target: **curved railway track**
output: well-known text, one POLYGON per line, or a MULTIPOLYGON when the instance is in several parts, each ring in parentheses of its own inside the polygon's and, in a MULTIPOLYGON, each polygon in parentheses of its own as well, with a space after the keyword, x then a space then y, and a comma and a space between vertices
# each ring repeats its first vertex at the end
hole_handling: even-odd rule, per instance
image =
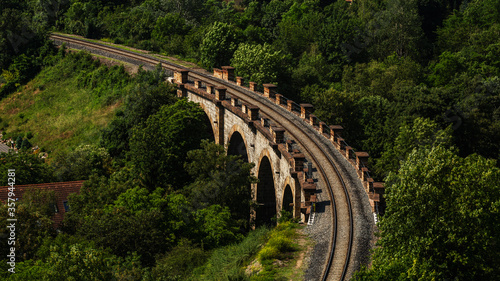
POLYGON ((56 34, 52 34, 51 39, 57 42, 65 42, 71 47, 90 51, 95 50, 104 53, 125 58, 129 61, 155 65, 161 63, 163 68, 172 71, 179 68, 189 69, 189 76, 194 79, 199 79, 206 83, 227 88, 227 93, 249 104, 258 106, 261 112, 285 129, 287 133, 302 147, 302 151, 306 153, 317 169, 320 175, 320 179, 326 188, 331 204, 331 215, 332 230, 328 252, 328 258, 321 275, 321 280, 346 280, 352 273, 353 269, 351 265, 354 231, 353 213, 350 196, 343 177, 338 168, 339 163, 321 140, 322 136, 308 124, 302 121, 299 117, 267 99, 243 87, 238 86, 234 83, 228 82, 199 71, 148 55, 121 49, 103 44, 95 43, 72 37, 56 34))

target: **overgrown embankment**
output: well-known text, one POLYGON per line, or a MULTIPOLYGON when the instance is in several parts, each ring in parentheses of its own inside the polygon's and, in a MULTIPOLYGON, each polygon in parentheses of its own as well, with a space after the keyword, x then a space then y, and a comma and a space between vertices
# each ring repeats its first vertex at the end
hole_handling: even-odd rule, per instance
POLYGON ((124 96, 133 86, 136 81, 126 73, 123 67, 116 66, 109 68, 95 60, 87 53, 71 53, 65 54, 62 50, 57 56, 53 57, 53 64, 45 68, 31 81, 24 86, 21 91, 11 94, 0 101, 0 131, 5 132, 4 139, 11 137, 14 141, 19 137, 32 136, 31 143, 39 146, 42 150, 62 152, 82 144, 98 144, 100 132, 109 122, 120 105, 124 96))
POLYGON ((273 229, 260 228, 252 232, 240 243, 215 250, 210 256, 205 264, 195 270, 189 280, 249 280, 253 281, 276 280, 302 280, 305 269, 307 265, 305 258, 312 246, 312 242, 300 231, 303 227, 291 222, 285 222, 280 224, 273 229))

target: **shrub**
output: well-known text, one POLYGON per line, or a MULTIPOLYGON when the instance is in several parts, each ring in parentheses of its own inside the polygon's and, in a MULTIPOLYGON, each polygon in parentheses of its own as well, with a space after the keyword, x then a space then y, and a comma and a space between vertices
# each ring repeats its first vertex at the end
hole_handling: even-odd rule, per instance
POLYGON ((292 237, 296 235, 294 229, 296 225, 290 222, 286 222, 279 225, 272 231, 266 244, 258 254, 258 258, 261 263, 275 259, 280 259, 285 257, 287 253, 292 252, 297 250, 297 246, 293 244, 292 237))
POLYGON ((265 247, 259 252, 259 256, 258 257, 260 262, 262 263, 268 260, 276 259, 280 257, 280 253, 279 250, 273 247, 265 247))
POLYGON ((203 264, 209 255, 201 249, 194 246, 187 240, 174 248, 164 257, 158 260, 156 265, 152 270, 152 274, 155 280, 186 280, 186 277, 191 273, 194 268, 203 264))
POLYGON ((31 148, 32 146, 32 145, 29 141, 28 139, 23 139, 21 146, 21 149, 23 149, 27 150, 31 148))
POLYGON ((19 135, 16 140, 15 143, 16 143, 15 145, 17 149, 20 149, 22 144, 23 139, 21 135, 19 135))

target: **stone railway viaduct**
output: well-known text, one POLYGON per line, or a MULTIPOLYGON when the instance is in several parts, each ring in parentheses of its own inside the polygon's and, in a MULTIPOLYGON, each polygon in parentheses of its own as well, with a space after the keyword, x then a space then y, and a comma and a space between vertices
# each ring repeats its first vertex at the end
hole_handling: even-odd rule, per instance
MULTIPOLYGON (((293 140, 286 138, 285 130, 260 112, 259 108, 244 102, 235 97, 229 97, 226 87, 218 87, 204 82, 200 79, 189 79, 189 71, 184 69, 176 69, 173 81, 178 86, 177 95, 199 104, 204 109, 213 132, 215 142, 225 146, 229 154, 242 156, 244 160, 255 163, 255 174, 260 181, 252 186, 252 196, 258 206, 254 214, 256 218, 256 224, 269 223, 272 217, 280 214, 281 210, 286 210, 291 213, 293 217, 305 221, 314 209, 317 202, 316 187, 316 180, 312 177, 314 168, 309 165, 304 154, 300 152, 293 140)), ((356 152, 344 142, 341 136, 343 128, 337 125, 327 127, 324 122, 318 122, 317 118, 312 113, 313 107, 309 104, 295 104, 276 92, 276 86, 272 84, 263 84, 263 94, 256 90, 256 83, 250 81, 248 90, 262 95, 277 104, 298 115, 307 123, 313 126, 336 146, 357 171, 367 193, 373 213, 377 213, 384 202, 382 196, 384 189, 383 183, 374 183, 369 176, 366 164, 369 155, 364 152, 356 152)), ((243 88, 243 77, 234 77, 234 67, 226 66, 221 69, 214 69, 214 76, 227 82, 231 82, 243 88)))
MULTIPOLYGON (((200 81, 196 81, 194 85, 189 84, 181 78, 175 80, 183 87, 178 90, 178 96, 187 98, 191 101, 198 103, 204 109, 212 128, 215 142, 226 147, 228 154, 241 155, 245 161, 255 163, 255 174, 260 181, 252 186, 252 196, 259 206, 256 210, 256 222, 268 222, 283 209, 291 211, 294 217, 301 218, 301 203, 305 198, 296 171, 303 171, 304 155, 293 151, 291 142, 287 142, 288 146, 278 145, 284 143, 284 129, 274 126, 269 126, 266 120, 259 117, 259 108, 248 105, 239 105, 237 98, 231 98, 230 101, 226 100, 226 88, 215 88, 210 85, 202 86, 200 81)), ((176 77, 186 73, 179 72, 176 77)))

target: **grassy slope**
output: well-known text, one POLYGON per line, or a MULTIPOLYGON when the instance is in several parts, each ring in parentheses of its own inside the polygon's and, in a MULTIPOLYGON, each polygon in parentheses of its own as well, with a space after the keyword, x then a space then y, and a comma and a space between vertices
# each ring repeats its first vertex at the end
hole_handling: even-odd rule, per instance
POLYGON ((247 268, 247 274, 249 269, 253 273, 250 278, 251 281, 268 281, 283 280, 298 281, 303 280, 304 273, 308 265, 304 258, 310 255, 313 243, 303 232, 304 225, 301 226, 290 222, 286 222, 279 225, 271 231, 269 238, 264 246, 257 255, 257 259, 247 268))
POLYGON ((105 127, 120 104, 120 99, 108 105, 96 104, 90 89, 78 87, 76 74, 65 79, 55 80, 50 77, 58 74, 58 68, 62 67, 61 62, 55 65, 45 69, 24 87, 21 92, 14 93, 0 101, 0 117, 2 121, 1 129, 9 135, 14 136, 28 132, 32 132, 34 136, 31 140, 32 144, 53 152, 62 151, 73 148, 81 144, 97 144, 100 130, 105 127))
POLYGON ((302 233, 303 226, 299 226, 292 223, 284 223, 271 230, 261 228, 251 232, 248 237, 240 243, 215 250, 204 266, 197 269, 189 280, 228 280, 270 281, 281 280, 289 280, 296 281, 303 280, 304 272, 308 265, 306 259, 310 254, 312 247, 312 240, 302 233))

